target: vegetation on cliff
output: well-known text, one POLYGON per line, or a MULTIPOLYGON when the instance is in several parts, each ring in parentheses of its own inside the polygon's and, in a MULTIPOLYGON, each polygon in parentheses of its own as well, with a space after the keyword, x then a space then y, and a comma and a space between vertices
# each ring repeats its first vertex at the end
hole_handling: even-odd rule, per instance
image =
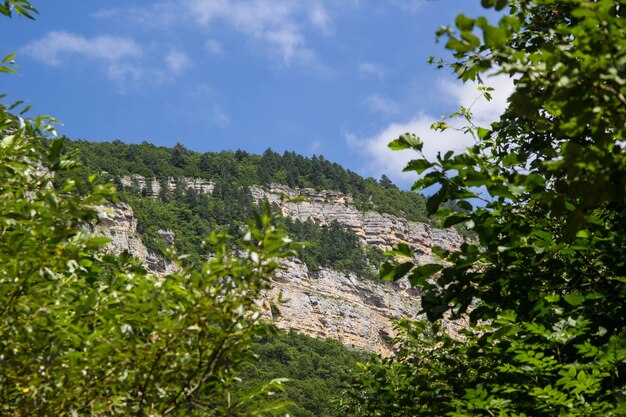
MULTIPOLYGON (((246 222, 259 207, 253 200, 248 190, 235 185, 218 183, 213 194, 198 193, 191 189, 164 198, 148 198, 129 192, 121 195, 124 200, 130 204, 139 223, 138 231, 145 245, 151 250, 164 254, 170 249, 170 243, 165 241, 159 232, 165 230, 173 232, 175 236, 173 244, 178 253, 189 255, 184 262, 199 265, 205 260, 210 249, 204 240, 213 232, 219 231, 242 238, 246 231, 246 222)), ((313 271, 323 267, 347 273, 352 273, 361 278, 372 279, 377 278, 377 271, 383 260, 383 253, 380 249, 361 244, 356 234, 348 228, 336 222, 326 226, 319 226, 309 221, 303 222, 277 216, 278 221, 292 239, 306 241, 307 245, 298 252, 297 256, 313 271)))

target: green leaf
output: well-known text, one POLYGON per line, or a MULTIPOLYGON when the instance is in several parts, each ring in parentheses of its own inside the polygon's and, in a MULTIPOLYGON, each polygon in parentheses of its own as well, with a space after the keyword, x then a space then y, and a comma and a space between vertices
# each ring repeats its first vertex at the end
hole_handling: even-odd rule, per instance
POLYGON ((416 135, 409 133, 405 133, 395 140, 389 143, 388 147, 393 150, 401 150, 411 148, 418 151, 422 151, 423 144, 420 139, 416 135))
POLYGON ((495 27, 490 25, 486 25, 483 29, 483 34, 485 45, 491 48, 498 48, 507 41, 508 37, 505 29, 499 27, 495 27))
POLYGON ((387 261, 380 267, 379 274, 381 280, 386 281, 396 281, 402 278, 413 268, 414 264, 411 262, 398 263, 394 261, 387 261))
POLYGON ((24 103, 24 101, 23 100, 19 100, 11 104, 8 108, 8 110, 12 110, 18 106, 24 103))
POLYGON ((60 138, 53 141, 48 154, 48 161, 52 163, 57 161, 59 158, 61 154, 61 152, 65 143, 65 139, 61 138, 60 138))
POLYGON ((463 14, 459 14, 456 18, 455 23, 458 28, 462 31, 470 31, 473 29, 474 25, 475 19, 469 18, 463 14))
POLYGON ((571 293, 569 294, 563 295, 563 299, 569 304, 575 307, 580 305, 585 301, 585 297, 579 293, 571 293))
POLYGON ((455 213, 445 218, 442 225, 444 228, 448 228, 457 224, 470 220, 472 218, 469 215, 460 213, 455 213))
POLYGON ((414 268, 410 275, 408 277, 409 282, 413 286, 421 286, 425 284, 427 280, 433 276, 436 273, 443 269, 443 266, 439 264, 426 264, 414 268))
POLYGON ((495 10, 498 11, 502 10, 503 8, 507 6, 509 0, 496 0, 495 5, 495 10))
POLYGON ((426 206, 428 215, 432 215, 436 213, 442 203, 447 199, 448 195, 449 186, 447 183, 443 183, 441 187, 434 195, 430 196, 427 200, 426 206))
POLYGON ((487 135, 491 133, 491 130, 480 127, 478 127, 477 130, 477 134, 478 138, 482 140, 483 139, 487 137, 487 135))
POLYGON ((393 256, 398 255, 408 257, 412 257, 413 253, 411 249, 407 244, 403 243, 399 243, 395 245, 394 245, 390 251, 386 251, 384 254, 387 256, 393 256))
POLYGON ((418 174, 421 174, 426 170, 434 166, 434 164, 430 162, 425 159, 418 159, 414 160, 411 160, 403 170, 403 172, 414 171, 418 174))
POLYGON ((7 55, 2 59, 2 63, 6 63, 12 60, 16 57, 16 53, 12 53, 7 55))

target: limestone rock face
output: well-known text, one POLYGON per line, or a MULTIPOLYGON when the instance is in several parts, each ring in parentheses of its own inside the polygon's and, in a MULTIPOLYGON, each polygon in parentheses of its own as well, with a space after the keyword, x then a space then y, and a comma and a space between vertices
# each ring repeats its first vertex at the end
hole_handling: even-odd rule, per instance
MULTIPOLYGON (((419 293, 405 282, 383 283, 363 279, 354 275, 327 269, 311 272, 299 259, 285 261, 283 270, 276 275, 272 287, 259 302, 267 317, 273 318, 280 329, 291 329, 317 337, 336 339, 345 345, 386 355, 393 353, 388 341, 394 334, 392 320, 403 317, 416 318, 420 304, 419 293)), ((267 189, 252 186, 251 191, 255 200, 265 199, 277 205, 284 215, 303 221, 310 220, 323 226, 336 221, 352 229, 364 243, 387 249, 398 242, 406 243, 413 248, 417 263, 436 262, 431 247, 453 250, 458 249, 463 239, 454 231, 437 229, 425 224, 410 222, 391 215, 372 212, 362 213, 353 206, 351 197, 335 192, 308 189, 296 190, 280 185, 273 185, 267 189), (302 196, 302 201, 287 201, 302 196)), ((130 207, 124 204, 103 208, 99 228, 102 234, 111 239, 110 249, 118 252, 126 250, 143 261, 145 267, 152 273, 167 274, 176 270, 176 266, 161 256, 148 251, 141 241, 137 231, 137 222, 130 207)), ((199 192, 212 192, 213 184, 204 180, 185 179, 182 184, 199 192)), ((176 237, 170 230, 158 231, 167 242, 174 243, 176 237)), ((146 187, 146 181, 140 177, 133 180, 126 178, 121 180, 124 184, 136 181, 141 188, 146 187)), ((159 183, 152 179, 151 188, 154 196, 158 195, 159 183)), ((167 184, 172 191, 181 184, 172 179, 167 184)), ((449 331, 456 332, 448 323, 449 331)))
MULTIPOLYGON (((141 240, 137 230, 138 223, 130 206, 123 204, 105 206, 100 209, 100 222, 96 228, 97 233, 112 240, 108 243, 108 248, 115 253, 120 253, 126 251, 136 258, 142 261, 143 266, 151 273, 164 275, 172 273, 177 270, 177 265, 170 262, 164 257, 147 249, 141 240)), ((173 235, 171 231, 164 231, 165 233, 173 235)))
POLYGON ((408 289, 393 283, 382 284, 361 279, 352 274, 346 274, 331 270, 309 271, 307 267, 298 260, 290 260, 284 263, 285 270, 278 273, 271 290, 264 297, 263 304, 266 314, 274 319, 277 327, 287 330, 295 330, 316 337, 336 339, 345 345, 363 350, 374 351, 387 355, 393 350, 387 341, 395 334, 390 320, 403 317, 416 318, 419 305, 419 299, 414 289, 408 289))
MULTIPOLYGON (((154 178, 147 178, 140 176, 122 176, 119 181, 126 187, 137 186, 139 190, 145 190, 146 194, 145 195, 149 197, 155 197, 159 195, 162 185, 161 181, 154 178)), ((200 193, 212 193, 215 184, 207 180, 196 178, 181 178, 178 183, 175 178, 169 177, 164 183, 170 192, 175 191, 180 184, 185 188, 190 188, 200 193)))

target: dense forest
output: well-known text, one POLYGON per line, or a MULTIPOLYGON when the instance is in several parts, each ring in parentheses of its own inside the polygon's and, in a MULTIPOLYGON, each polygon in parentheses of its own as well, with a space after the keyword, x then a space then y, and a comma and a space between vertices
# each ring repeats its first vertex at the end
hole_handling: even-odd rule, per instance
POLYGON ((295 417, 341 417, 345 415, 340 406, 341 400, 348 388, 348 383, 354 370, 357 369, 357 362, 363 362, 371 355, 349 349, 332 339, 322 340, 294 332, 281 332, 269 335, 258 340, 254 349, 259 361, 243 368, 240 376, 243 382, 242 391, 246 392, 256 385, 277 378, 289 378, 289 382, 285 383, 285 392, 277 394, 280 399, 290 403, 287 407, 288 414, 295 417))

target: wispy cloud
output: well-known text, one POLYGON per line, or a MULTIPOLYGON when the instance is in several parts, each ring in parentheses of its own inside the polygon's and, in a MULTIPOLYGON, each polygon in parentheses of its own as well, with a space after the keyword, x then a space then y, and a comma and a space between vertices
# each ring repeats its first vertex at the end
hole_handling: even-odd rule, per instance
POLYGON ((319 1, 312 4, 313 5, 309 8, 308 15, 309 19, 313 26, 326 35, 330 35, 334 34, 334 29, 332 25, 332 19, 326 7, 319 1))
POLYGON ((399 114, 401 110, 400 105, 395 101, 383 95, 379 94, 372 94, 364 99, 363 104, 373 113, 374 113, 389 117, 390 116, 394 116, 399 114))
POLYGON ((208 39, 205 43, 204 48, 208 51, 214 55, 222 55, 223 53, 223 48, 221 43, 213 39, 208 39))
POLYGON ((330 18, 322 3, 315 3, 314 7, 306 8, 304 2, 297 2, 281 0, 254 0, 250 1, 220 0, 189 0, 184 3, 188 11, 197 24, 207 28, 217 21, 221 21, 229 25, 236 30, 267 45, 269 51, 285 65, 296 63, 309 63, 316 60, 316 53, 307 46, 304 27, 304 18, 308 18, 314 28, 325 33, 329 32, 330 18))
POLYGON ((379 64, 371 62, 363 62, 358 65, 358 72, 361 77, 373 77, 381 79, 385 77, 385 69, 379 64))
POLYGON ((57 67, 68 67, 77 63, 76 58, 86 59, 99 67, 108 78, 116 83, 121 91, 125 91, 127 87, 136 86, 144 82, 157 84, 172 79, 172 75, 179 75, 193 66, 193 62, 185 51, 175 48, 170 48, 164 56, 158 56, 154 50, 146 49, 132 38, 115 36, 107 34, 93 37, 88 37, 65 31, 54 31, 46 34, 42 37, 31 41, 22 48, 23 53, 47 65, 57 67))
POLYGON ((193 63, 191 59, 186 52, 178 49, 172 48, 166 55, 164 60, 167 67, 170 71, 176 74, 180 74, 193 65, 193 63))
MULTIPOLYGON (((442 133, 431 131, 430 126, 440 118, 423 111, 408 120, 390 123, 371 136, 362 138, 350 133, 345 134, 346 141, 351 148, 367 156, 368 164, 364 169, 366 175, 378 176, 385 174, 402 184, 409 184, 417 178, 415 173, 401 173, 409 160, 416 158, 416 154, 409 151, 395 152, 387 148, 388 143, 404 133, 413 133, 420 137, 424 143, 423 154, 430 159, 434 159, 438 153, 444 153, 450 150, 455 151, 461 151, 473 144, 474 139, 454 129, 449 129, 442 133)), ((506 107, 506 102, 513 90, 513 81, 504 74, 486 79, 486 84, 495 88, 492 101, 488 102, 484 99, 476 100, 480 95, 475 84, 469 83, 464 84, 448 81, 440 81, 439 90, 444 94, 454 110, 460 106, 471 107, 473 114, 473 122, 480 126, 487 126, 496 120, 506 107)))
POLYGON ((141 57, 143 51, 140 45, 130 38, 118 37, 106 35, 91 38, 87 38, 73 33, 62 31, 53 31, 38 39, 29 42, 23 49, 26 54, 48 65, 59 66, 64 62, 66 57, 73 55, 79 55, 87 58, 104 62, 109 65, 119 65, 122 61, 141 57))
POLYGON ((124 37, 105 35, 89 38, 66 31, 53 31, 26 44, 22 49, 25 54, 47 65, 59 67, 65 64, 70 65, 77 56, 93 61, 103 68, 106 75, 109 79, 117 83, 122 91, 128 85, 136 82, 142 78, 143 70, 138 63, 144 52, 142 47, 132 39, 124 37))
POLYGON ((161 29, 191 23, 212 36, 212 41, 207 44, 207 49, 213 53, 221 52, 222 48, 218 41, 214 39, 213 28, 218 23, 226 26, 263 46, 273 59, 282 65, 289 66, 295 64, 310 64, 318 61, 317 54, 308 46, 307 35, 311 31, 328 35, 333 34, 332 17, 324 1, 266 0, 164 0, 145 7, 134 7, 126 9, 104 9, 94 15, 100 18, 121 18, 133 20, 146 28, 161 29))

